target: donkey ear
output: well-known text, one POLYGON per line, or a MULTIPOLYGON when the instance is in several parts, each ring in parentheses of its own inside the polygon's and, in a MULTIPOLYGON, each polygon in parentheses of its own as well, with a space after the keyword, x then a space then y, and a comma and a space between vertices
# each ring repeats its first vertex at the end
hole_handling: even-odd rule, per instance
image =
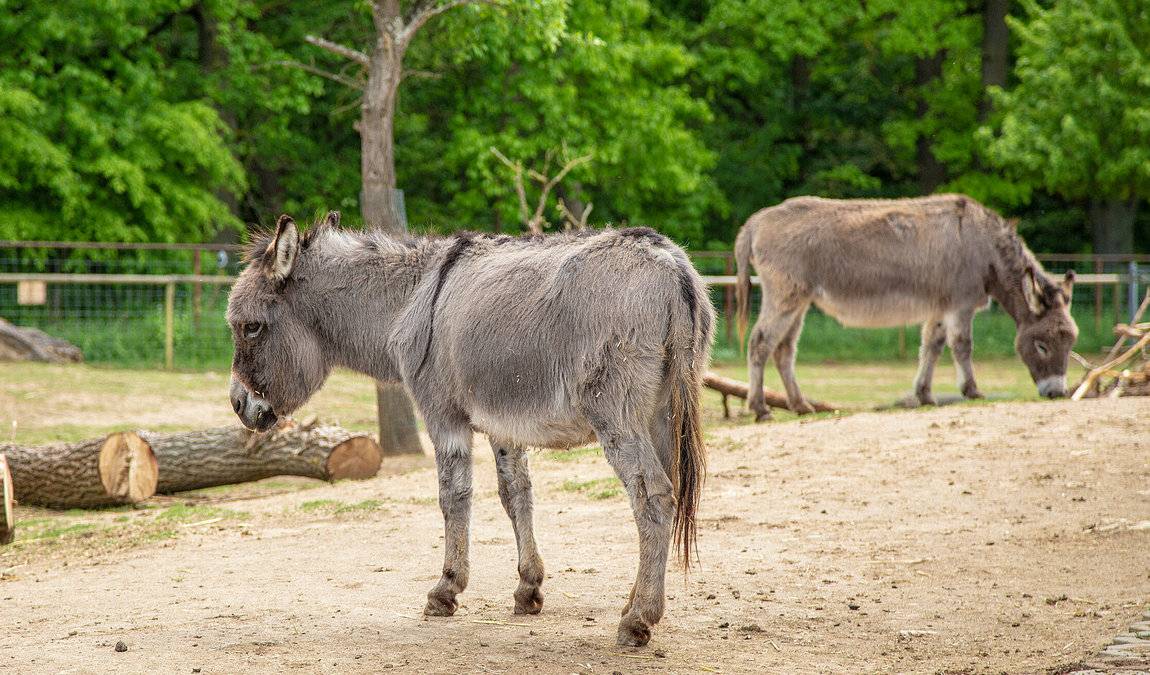
POLYGON ((299 235, 294 220, 289 216, 285 214, 278 219, 275 237, 268 247, 267 255, 272 261, 266 272, 269 278, 278 281, 284 281, 290 274, 297 258, 299 243, 299 235))
POLYGON ((1027 269, 1024 273, 1021 280, 1022 289, 1021 289, 1027 305, 1033 315, 1040 315, 1044 312, 1045 308, 1043 301, 1043 292, 1036 277, 1033 269, 1027 269))
POLYGON ((1068 307, 1072 300, 1073 296, 1072 292, 1074 283, 1076 278, 1076 274, 1074 270, 1068 270, 1065 275, 1060 285, 1060 289, 1064 297, 1065 301, 1068 307))

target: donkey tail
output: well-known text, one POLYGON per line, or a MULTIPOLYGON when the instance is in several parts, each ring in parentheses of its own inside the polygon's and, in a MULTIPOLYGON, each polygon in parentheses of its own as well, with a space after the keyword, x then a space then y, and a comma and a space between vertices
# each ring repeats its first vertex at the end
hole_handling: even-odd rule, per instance
POLYGON ((735 255, 737 272, 736 289, 736 302, 737 330, 740 354, 744 348, 748 322, 751 285, 750 278, 750 268, 753 238, 753 228, 746 223, 740 230, 737 236, 735 246, 735 255))
POLYGON ((699 398, 702 381, 708 363, 714 323, 714 311, 705 287, 688 260, 683 256, 679 261, 680 290, 690 315, 691 331, 689 340, 671 338, 668 363, 672 431, 675 438, 672 475, 676 490, 676 508, 673 524, 673 535, 676 551, 686 570, 690 567, 692 550, 697 557, 697 533, 696 516, 706 472, 706 454, 701 427, 699 398))

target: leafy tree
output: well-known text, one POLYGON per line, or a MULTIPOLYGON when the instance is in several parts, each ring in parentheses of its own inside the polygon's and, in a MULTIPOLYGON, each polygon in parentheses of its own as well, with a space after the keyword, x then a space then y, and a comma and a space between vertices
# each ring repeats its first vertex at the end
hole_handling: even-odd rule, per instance
POLYGON ((1031 0, 1024 2, 1029 19, 1009 21, 1019 40, 1015 87, 994 92, 993 103, 1003 116, 993 132, 989 127, 980 131, 991 158, 1032 188, 1043 188, 1075 202, 1086 203, 1096 253, 1133 251, 1135 217, 1139 201, 1150 196, 1150 6, 1140 0, 1061 0, 1046 8, 1031 0))
POLYGON ((152 44, 157 34, 167 29, 174 15, 187 9, 190 3, 173 0, 147 0, 125 3, 70 0, 54 3, 24 3, 0 0, 0 202, 0 238, 175 241, 202 239, 239 223, 216 191, 243 189, 245 177, 225 142, 228 132, 216 111, 204 100, 176 95, 180 88, 163 56, 152 44))

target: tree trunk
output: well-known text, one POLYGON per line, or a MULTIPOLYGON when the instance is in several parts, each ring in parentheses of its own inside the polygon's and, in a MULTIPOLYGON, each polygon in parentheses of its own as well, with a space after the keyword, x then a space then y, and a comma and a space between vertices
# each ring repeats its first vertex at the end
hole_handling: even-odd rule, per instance
POLYGON ((159 466, 159 479, 156 491, 164 494, 253 481, 280 475, 302 476, 328 481, 371 478, 377 474, 381 463, 380 445, 368 436, 350 432, 335 426, 315 426, 288 422, 267 433, 259 434, 238 426, 215 428, 191 432, 163 434, 140 432, 154 453, 159 466))
POLYGON ((118 432, 102 438, 73 443, 60 443, 31 448, 12 445, 0 445, 0 452, 6 455, 12 478, 15 499, 18 503, 56 508, 85 508, 136 503, 153 496, 157 485, 157 462, 151 448, 134 432, 118 432))
POLYGON ((991 103, 986 91, 990 86, 1006 87, 1009 70, 1009 31, 1006 21, 1009 10, 1010 0, 985 0, 983 10, 983 30, 981 68, 982 95, 979 108, 979 120, 985 122, 991 111, 991 103))
MULTIPOLYGON (((711 388, 727 396, 735 396, 739 398, 746 399, 749 393, 749 384, 726 377, 708 371, 704 376, 703 382, 704 386, 711 388)), ((765 402, 771 407, 783 409, 789 409, 786 396, 783 394, 764 389, 765 402)), ((834 412, 838 408, 822 402, 807 400, 816 412, 834 412)))
POLYGON ((15 538, 16 527, 14 511, 14 494, 11 475, 5 454, 0 453, 0 500, 3 500, 0 504, 0 545, 10 544, 15 538))
MULTIPOLYGON (((916 161, 920 194, 931 194, 946 180, 946 166, 936 159, 931 149, 931 137, 921 132, 916 142, 916 161)), ((940 77, 945 56, 945 51, 941 51, 929 57, 917 58, 915 64, 915 77, 916 93, 919 98, 917 106, 917 115, 920 120, 925 119, 930 111, 924 91, 927 85, 940 77)))
POLYGON ((51 336, 35 328, 18 327, 0 318, 0 361, 33 361, 55 363, 71 363, 83 361, 83 355, 80 349, 68 342, 51 336))
POLYGON ((1088 219, 1091 225, 1093 240, 1093 252, 1097 254, 1128 254, 1134 252, 1134 226, 1138 203, 1136 199, 1126 200, 1108 199, 1090 200, 1088 208, 1088 219))
MULTIPOLYGON (((388 26, 398 17, 398 3, 384 3, 385 16, 376 22, 377 41, 370 56, 369 77, 365 90, 358 129, 361 137, 361 168, 362 178, 361 211, 366 226, 399 236, 406 234, 406 218, 397 211, 393 121, 399 84, 402 78, 402 53, 395 37, 387 34, 388 26)), ((401 385, 377 382, 377 413, 380 442, 386 454, 420 454, 422 450, 413 404, 401 385)))

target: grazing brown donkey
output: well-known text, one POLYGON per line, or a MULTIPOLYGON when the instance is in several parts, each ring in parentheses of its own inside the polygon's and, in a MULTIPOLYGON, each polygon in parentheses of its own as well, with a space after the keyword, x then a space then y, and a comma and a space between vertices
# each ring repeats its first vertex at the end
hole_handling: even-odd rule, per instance
POLYGON ((382 234, 341 231, 335 213, 301 239, 291 218, 281 216, 275 234, 258 241, 232 291, 227 314, 235 344, 231 396, 234 409, 247 427, 264 430, 303 404, 322 384, 333 366, 346 367, 385 381, 402 381, 418 403, 434 446, 439 478, 439 500, 445 521, 445 557, 441 579, 428 594, 426 615, 452 615, 467 584, 473 431, 487 433, 495 453, 500 498, 514 528, 519 554, 519 586, 514 595, 516 613, 538 613, 542 606, 543 567, 533 532, 533 507, 526 446, 565 448, 598 440, 628 493, 639 533, 639 568, 616 638, 621 645, 644 646, 664 611, 664 578, 672 539, 688 563, 695 536, 695 515, 706 462, 699 421, 699 386, 709 358, 714 313, 705 288, 683 252, 664 236, 645 228, 597 231, 586 235, 517 238, 465 235, 443 239, 397 240, 382 234))
POLYGON ((794 198, 753 214, 740 230, 736 243, 738 317, 742 341, 749 311, 750 268, 753 263, 762 284, 762 308, 749 342, 750 408, 760 420, 771 415, 761 395, 764 361, 773 356, 786 390, 789 409, 802 413, 813 411, 799 389, 794 373, 796 349, 806 312, 812 303, 847 326, 888 327, 923 322, 915 395, 921 404, 934 404, 931 391, 934 366, 945 344, 950 346, 964 397, 981 398, 971 366, 972 319, 993 297, 1017 323, 1016 348, 1043 397, 1065 396, 1065 373, 1078 330, 1069 310, 1074 273, 1068 271, 1060 283, 1049 279, 1010 223, 977 201, 963 195, 940 195, 901 200, 836 200, 813 197, 794 198))

